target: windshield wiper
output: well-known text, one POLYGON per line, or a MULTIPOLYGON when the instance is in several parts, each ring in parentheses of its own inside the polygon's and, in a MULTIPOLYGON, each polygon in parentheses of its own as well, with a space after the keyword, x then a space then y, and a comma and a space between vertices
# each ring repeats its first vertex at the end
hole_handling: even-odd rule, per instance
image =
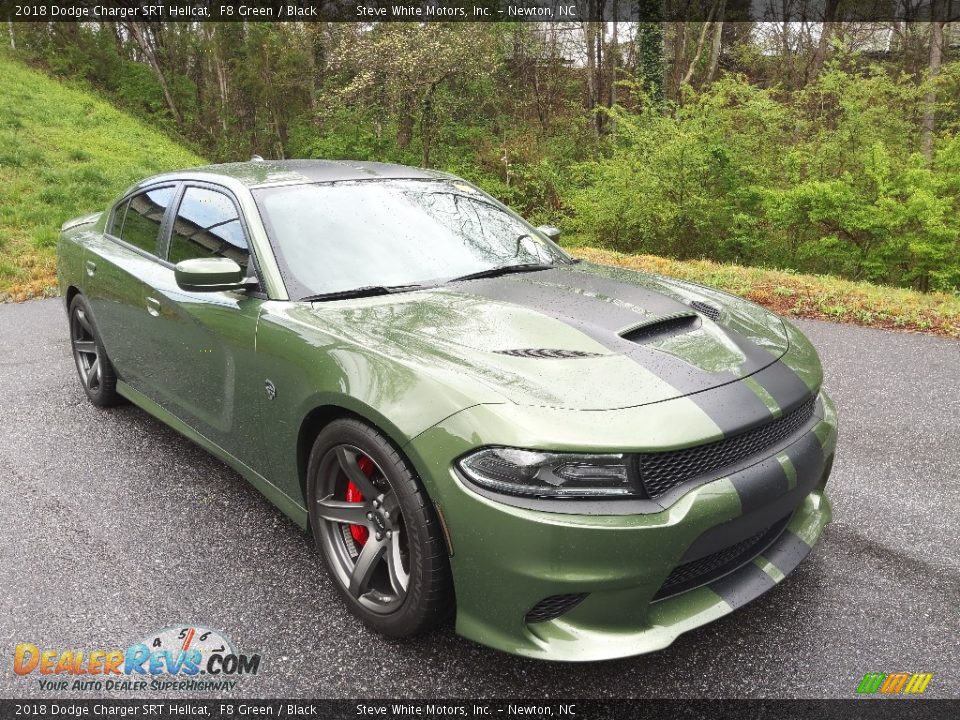
POLYGON ((322 293, 307 296, 299 299, 304 302, 312 302, 345 299, 368 297, 391 294, 416 289, 423 286, 419 284, 408 284, 406 285, 395 285, 391 286, 377 285, 364 286, 345 290, 322 293))
POLYGON ((554 265, 542 263, 522 263, 497 267, 453 278, 446 282, 454 282, 474 279, 489 278, 513 273, 528 272, 551 269, 555 267, 554 265))

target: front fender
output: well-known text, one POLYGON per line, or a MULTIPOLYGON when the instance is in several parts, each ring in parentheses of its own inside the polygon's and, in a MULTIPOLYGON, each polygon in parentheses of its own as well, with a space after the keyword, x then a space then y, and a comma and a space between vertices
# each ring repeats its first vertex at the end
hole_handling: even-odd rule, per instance
POLYGON ((274 398, 261 401, 261 424, 270 430, 270 439, 263 449, 275 484, 291 497, 303 501, 297 462, 300 427, 316 408, 335 406, 360 416, 375 425, 399 447, 446 418, 478 403, 497 404, 505 399, 484 385, 446 370, 392 357, 342 336, 328 327, 305 304, 275 301, 263 303, 257 327, 256 357, 263 378, 254 381, 271 383, 275 389, 274 398))

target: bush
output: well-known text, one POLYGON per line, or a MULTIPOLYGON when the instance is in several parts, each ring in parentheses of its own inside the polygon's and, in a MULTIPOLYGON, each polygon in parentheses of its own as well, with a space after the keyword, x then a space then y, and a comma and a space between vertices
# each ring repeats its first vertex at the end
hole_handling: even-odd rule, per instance
MULTIPOLYGON (((667 114, 650 109, 637 113, 614 109, 616 131, 609 156, 578 168, 578 187, 571 197, 574 230, 589 242, 624 251, 782 267, 931 290, 951 290, 960 287, 960 139, 948 128, 937 138, 935 155, 928 163, 919 152, 919 114, 927 88, 890 75, 878 68, 846 70, 837 61, 806 89, 788 95, 778 89, 753 87, 742 77, 728 76, 667 114)), ((955 63, 944 72, 950 83, 960 72, 955 63)))

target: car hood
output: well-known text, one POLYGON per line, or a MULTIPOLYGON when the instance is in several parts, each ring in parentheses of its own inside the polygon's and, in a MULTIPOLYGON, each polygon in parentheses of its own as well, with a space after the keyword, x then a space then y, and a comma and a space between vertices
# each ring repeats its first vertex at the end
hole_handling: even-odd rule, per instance
POLYGON ((695 285, 641 273, 584 263, 562 268, 450 283, 437 288, 357 300, 315 303, 312 310, 327 332, 427 370, 445 370, 448 377, 468 377, 497 392, 506 403, 585 410, 619 409, 668 400, 728 384, 757 373, 778 360, 789 349, 787 330, 777 316, 738 298, 695 285))

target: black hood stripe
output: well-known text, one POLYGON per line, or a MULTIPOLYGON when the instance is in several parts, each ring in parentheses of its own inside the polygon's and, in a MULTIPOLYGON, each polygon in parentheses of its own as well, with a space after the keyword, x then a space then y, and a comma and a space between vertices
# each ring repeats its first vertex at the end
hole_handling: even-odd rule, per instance
MULTIPOLYGON (((557 269, 503 277, 466 281, 450 286, 457 291, 522 306, 564 322, 614 352, 629 357, 697 404, 727 436, 770 421, 774 417, 771 408, 746 384, 737 382, 743 375, 727 371, 712 373, 696 367, 676 356, 620 337, 618 332, 649 316, 648 311, 666 314, 689 310, 688 306, 655 290, 586 274, 557 269)), ((742 374, 751 374, 779 403, 798 404, 803 398, 790 395, 789 385, 778 369, 768 380, 761 368, 777 364, 774 355, 734 330, 723 328, 727 335, 746 357, 742 374)))
POLYGON ((794 371, 781 361, 778 360, 753 376, 756 380, 771 396, 778 405, 783 414, 789 413, 810 397, 811 393, 810 389, 794 371))
MULTIPOLYGON (((619 331, 636 323, 645 316, 639 310, 633 310, 613 302, 574 292, 564 287, 542 284, 546 276, 557 271, 527 274, 524 281, 515 276, 469 281, 454 286, 459 291, 497 301, 515 304, 554 318, 578 330, 614 352, 630 357, 678 390, 679 394, 688 394, 722 382, 729 382, 737 378, 731 373, 719 373, 708 379, 704 377, 704 372, 676 357, 630 341, 618 336, 619 331)), ((665 297, 670 303, 670 312, 676 312, 685 306, 665 297)))
POLYGON ((777 356, 767 350, 732 328, 717 323, 717 325, 737 347, 744 355, 746 359, 745 366, 748 368, 759 369, 768 366, 777 359, 777 356))
MULTIPOLYGON (((586 272, 554 270, 553 275, 561 277, 550 280, 571 287, 570 281, 608 297, 625 299, 657 315, 687 310, 692 307, 671 298, 659 291, 656 284, 637 286, 611 278, 586 272)), ((773 368, 758 380, 774 399, 784 413, 790 411, 809 397, 809 390, 797 374, 782 362, 774 362, 773 368)), ((729 326, 717 324, 746 357, 746 368, 758 368, 768 366, 779 358, 768 350, 760 346, 729 326)), ((637 281, 642 283, 644 275, 636 274, 637 281)))
MULTIPOLYGON (((724 387, 723 393, 706 391, 689 396, 713 418, 723 415, 726 421, 720 425, 725 434, 734 434, 747 431, 770 422, 774 415, 764 400, 745 383, 735 383, 724 387), (732 393, 735 384, 741 389, 738 393, 732 393)), ((777 404, 781 412, 780 417, 798 407, 811 396, 810 390, 788 366, 778 360, 748 377, 765 390, 777 404)))
MULTIPOLYGON (((773 398, 782 414, 789 412, 804 402, 810 395, 809 389, 799 376, 771 352, 728 326, 716 324, 745 356, 747 372, 773 398), (759 372, 750 372, 757 368, 764 368, 759 372)), ((568 281, 575 278, 578 284, 609 297, 618 298, 630 298, 630 302, 659 315, 691 310, 688 306, 665 295, 653 288, 639 287, 612 279, 587 273, 556 270, 550 272, 568 281)), ((737 395, 743 404, 736 408, 730 407, 727 397, 708 396, 709 391, 690 396, 712 419, 723 418, 718 424, 727 435, 732 428, 740 431, 770 421, 771 414, 766 404, 758 398, 759 404, 744 393, 737 395)), ((727 381, 731 382, 740 376, 729 374, 727 381)), ((670 377, 660 376, 680 389, 670 377)), ((728 373, 713 375, 719 379, 728 373)), ((560 282, 569 288, 570 282, 560 282)), ((642 362, 646 359, 636 358, 642 362)))
POLYGON ((533 281, 540 283, 554 283, 581 293, 585 291, 596 295, 601 299, 617 301, 634 306, 642 313, 647 313, 656 316, 691 310, 689 306, 659 291, 657 287, 643 284, 643 275, 637 275, 637 284, 622 282, 615 279, 573 269, 556 269, 530 276, 533 281))
POLYGON ((770 422, 774 416, 770 409, 754 391, 743 383, 731 381, 720 389, 716 388, 699 392, 687 397, 705 412, 722 431, 725 436, 730 436, 770 422))
POLYGON ((719 326, 746 356, 748 365, 762 365, 763 369, 749 376, 768 393, 778 407, 781 414, 785 414, 793 410, 810 397, 810 390, 797 373, 766 349, 753 342, 734 329, 723 326, 719 326))

